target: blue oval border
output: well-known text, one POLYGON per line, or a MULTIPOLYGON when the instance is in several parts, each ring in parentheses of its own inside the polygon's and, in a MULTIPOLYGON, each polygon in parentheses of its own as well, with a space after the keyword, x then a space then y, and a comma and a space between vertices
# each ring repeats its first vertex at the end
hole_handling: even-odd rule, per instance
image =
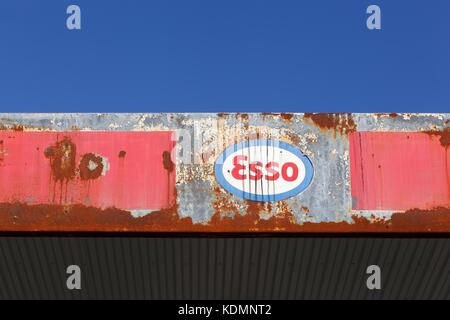
POLYGON ((314 170, 311 160, 298 149, 290 144, 276 140, 247 140, 233 145, 225 149, 216 160, 214 168, 216 179, 223 188, 235 195, 244 199, 262 202, 266 202, 279 201, 296 195, 306 190, 313 180, 314 170), (254 146, 274 146, 288 151, 296 155, 305 165, 305 178, 299 186, 287 192, 271 195, 258 195, 246 192, 236 188, 226 181, 226 180, 222 173, 223 163, 226 158, 225 156, 244 148, 252 147, 254 146))

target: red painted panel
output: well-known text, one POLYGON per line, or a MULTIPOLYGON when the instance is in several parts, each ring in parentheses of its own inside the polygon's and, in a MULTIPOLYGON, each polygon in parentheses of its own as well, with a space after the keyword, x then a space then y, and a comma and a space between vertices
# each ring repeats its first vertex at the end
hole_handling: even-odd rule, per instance
POLYGON ((24 132, 0 131, 0 202, 24 202, 30 204, 82 204, 101 208, 114 207, 122 209, 159 209, 168 207, 174 203, 175 171, 164 168, 164 153, 171 155, 174 144, 172 137, 174 132, 24 132))
POLYGON ((450 165, 447 147, 442 146, 437 135, 417 132, 355 132, 350 135, 351 189, 353 200, 353 210, 404 210, 413 208, 428 209, 440 206, 450 206, 450 165))

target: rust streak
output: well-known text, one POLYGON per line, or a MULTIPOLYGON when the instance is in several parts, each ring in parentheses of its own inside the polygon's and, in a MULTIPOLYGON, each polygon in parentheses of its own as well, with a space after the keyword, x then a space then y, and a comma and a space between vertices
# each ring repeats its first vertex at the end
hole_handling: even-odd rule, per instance
POLYGON ((164 169, 168 170, 168 172, 172 172, 173 171, 175 166, 172 160, 171 159, 171 155, 169 151, 164 151, 162 156, 163 158, 163 165, 164 169))
POLYGON ((50 159, 51 172, 55 181, 67 181, 75 177, 76 170, 75 156, 76 158, 76 147, 69 137, 64 137, 62 141, 56 142, 56 144, 47 148, 44 152, 45 157, 50 159))
POLYGON ((264 117, 268 116, 277 117, 281 115, 280 113, 264 112, 263 112, 260 114, 264 117))
POLYGON ((0 140, 0 166, 4 160, 5 155, 5 151, 4 144, 3 140, 0 140))
MULTIPOLYGON (((254 208, 245 214, 225 216, 216 212, 207 224, 193 223, 191 217, 179 218, 177 204, 169 208, 154 212, 142 217, 134 218, 128 211, 115 208, 102 209, 80 205, 51 205, 47 204, 31 205, 20 203, 0 203, 0 222, 4 231, 12 230, 43 231, 126 231, 179 232, 319 232, 347 233, 360 232, 391 232, 395 233, 410 232, 448 232, 447 227, 450 221, 450 208, 437 208, 430 210, 411 209, 405 212, 393 214, 391 220, 381 220, 372 222, 362 217, 353 217, 353 223, 344 222, 334 223, 336 222, 316 223, 308 222, 301 224, 296 224, 293 214, 288 208, 277 215, 267 219, 261 219, 258 212, 265 204, 255 204, 254 208)), ((284 207, 280 203, 280 208, 284 207)))
POLYGON ((448 148, 450 145, 450 127, 448 127, 440 131, 436 130, 426 131, 422 131, 425 133, 431 136, 438 136, 441 144, 444 148, 448 148))
POLYGON ((374 115, 378 117, 384 117, 397 118, 399 115, 397 113, 391 112, 393 113, 375 113, 374 115))
POLYGON ((309 119, 318 127, 323 130, 334 130, 334 132, 338 132, 342 134, 347 134, 356 131, 356 125, 350 113, 305 113, 303 118, 309 119))
POLYGON ((29 130, 32 131, 36 131, 47 130, 43 127, 39 127, 27 126, 19 124, 0 124, 0 131, 12 131, 21 132, 29 130))
POLYGON ((237 112, 236 117, 239 118, 244 121, 248 121, 249 117, 250 116, 246 113, 238 113, 237 112))
POLYGON ((217 113, 217 116, 220 118, 225 118, 229 116, 229 113, 228 113, 220 112, 222 113, 217 113))
POLYGON ((291 113, 281 113, 281 118, 286 121, 291 121, 293 119, 294 115, 291 113))

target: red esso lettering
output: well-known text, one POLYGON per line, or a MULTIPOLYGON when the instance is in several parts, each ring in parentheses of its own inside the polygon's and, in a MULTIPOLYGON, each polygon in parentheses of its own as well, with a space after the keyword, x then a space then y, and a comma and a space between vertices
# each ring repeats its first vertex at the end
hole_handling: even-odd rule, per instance
POLYGON ((298 176, 298 168, 296 164, 292 162, 286 162, 282 167, 282 175, 283 179, 290 182, 296 180, 298 176))
POLYGON ((245 172, 246 167, 245 166, 240 164, 240 161, 244 161, 247 160, 247 156, 243 156, 239 155, 233 158, 233 164, 234 166, 231 172, 232 176, 236 179, 238 180, 242 180, 246 179, 246 175, 245 174, 241 174, 241 170, 245 172))
MULTIPOLYGON (((263 178, 269 181, 277 181, 280 177, 280 170, 279 172, 280 163, 271 161, 264 165, 261 161, 253 161, 248 164, 248 176, 247 173, 247 167, 246 163, 248 156, 238 155, 233 158, 233 169, 231 170, 231 174, 234 179, 241 180, 249 179, 255 181, 261 180, 263 178)), ((281 176, 283 180, 290 182, 294 181, 298 178, 299 170, 297 164, 290 162, 285 162, 281 167, 281 176)))

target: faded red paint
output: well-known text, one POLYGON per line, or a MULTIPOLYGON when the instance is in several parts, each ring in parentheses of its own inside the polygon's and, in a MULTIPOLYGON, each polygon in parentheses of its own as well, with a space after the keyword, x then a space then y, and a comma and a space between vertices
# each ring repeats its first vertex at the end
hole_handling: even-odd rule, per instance
POLYGON ((450 158, 448 154, 448 148, 442 145, 442 138, 438 135, 415 132, 355 132, 350 135, 351 190, 353 200, 353 209, 360 210, 407 210, 412 208, 427 209, 438 207, 446 207, 450 205, 450 158))
POLYGON ((50 132, 0 131, 1 146, 0 151, 1 160, 0 171, 0 202, 5 203, 20 202, 30 204, 79 204, 102 208, 112 207, 129 210, 148 209, 154 210, 171 207, 174 202, 175 170, 169 172, 164 168, 163 154, 172 152, 174 145, 171 132, 50 132))

